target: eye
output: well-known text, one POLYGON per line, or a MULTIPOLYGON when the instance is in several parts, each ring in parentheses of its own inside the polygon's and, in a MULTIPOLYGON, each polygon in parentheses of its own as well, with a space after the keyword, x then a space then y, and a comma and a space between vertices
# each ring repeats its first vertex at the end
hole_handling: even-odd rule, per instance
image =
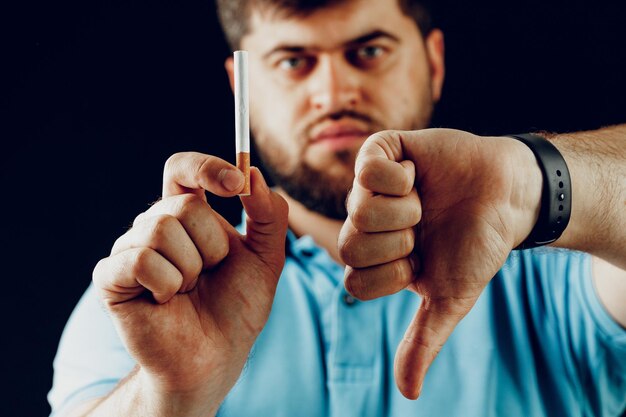
POLYGON ((382 56, 385 51, 381 46, 368 45, 357 49, 356 54, 357 58, 361 60, 372 60, 382 56))
POLYGON ((281 59, 278 63, 278 67, 283 70, 288 71, 295 71, 303 69, 306 65, 306 59, 303 57, 286 57, 288 58, 281 59))
POLYGON ((346 58, 354 66, 362 68, 373 68, 383 61, 389 50, 382 46, 376 45, 364 45, 347 51, 346 58))

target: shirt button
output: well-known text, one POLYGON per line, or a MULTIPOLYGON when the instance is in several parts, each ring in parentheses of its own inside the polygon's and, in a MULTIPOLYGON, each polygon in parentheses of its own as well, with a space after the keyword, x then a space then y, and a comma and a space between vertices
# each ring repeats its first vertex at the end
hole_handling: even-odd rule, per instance
POLYGON ((355 304, 357 300, 354 297, 347 293, 346 292, 343 296, 343 301, 346 305, 351 306, 355 304))

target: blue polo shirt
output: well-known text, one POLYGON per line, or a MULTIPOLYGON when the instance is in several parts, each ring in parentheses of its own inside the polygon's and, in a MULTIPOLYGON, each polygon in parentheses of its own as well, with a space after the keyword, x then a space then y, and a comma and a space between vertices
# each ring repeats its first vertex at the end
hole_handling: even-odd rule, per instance
MULTIPOLYGON (((473 309, 454 331, 427 374, 421 397, 416 401, 407 400, 397 391, 393 376, 393 362, 396 348, 419 305, 419 298, 409 291, 367 302, 355 301, 343 288, 343 269, 307 236, 297 239, 289 232, 286 264, 278 286, 269 321, 257 340, 242 374, 220 408, 218 416, 338 416, 456 416, 471 417, 508 416, 619 416, 626 407, 626 331, 611 318, 600 303, 591 280, 591 256, 577 252, 541 249, 513 253, 485 290, 473 309)), ((89 287, 70 318, 62 337, 54 365, 54 383, 49 395, 53 416, 59 416, 82 401, 106 395, 136 365, 117 335, 105 308, 100 304, 96 291, 89 287)))

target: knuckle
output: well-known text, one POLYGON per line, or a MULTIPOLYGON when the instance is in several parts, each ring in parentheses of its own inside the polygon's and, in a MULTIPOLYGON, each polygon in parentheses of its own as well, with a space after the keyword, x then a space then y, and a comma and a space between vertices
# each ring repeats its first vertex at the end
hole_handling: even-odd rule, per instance
POLYGON ((198 209, 204 206, 205 204, 200 197, 194 194, 183 194, 177 197, 177 207, 176 211, 178 217, 184 218, 188 218, 196 213, 198 209))
POLYGON ((396 144, 400 143, 402 139, 400 131, 394 130, 384 130, 372 135, 374 141, 385 151, 387 155, 393 155, 392 149, 396 144))
POLYGON ((221 170, 222 161, 221 159, 211 155, 204 155, 201 163, 197 165, 194 171, 193 177, 194 181, 198 184, 205 182, 205 178, 209 178, 214 181, 217 178, 215 178, 221 170))
POLYGON ((188 258, 183 266, 183 271, 181 273, 185 280, 191 280, 197 278, 201 273, 203 268, 203 264, 202 259, 198 253, 192 253, 188 258))
POLYGON ((406 229, 401 232, 400 244, 401 256, 405 256, 411 253, 414 249, 415 237, 413 229, 406 229))
POLYGON ((107 262, 109 258, 104 258, 99 260, 95 266, 93 271, 92 272, 92 280, 97 287, 103 287, 104 275, 105 263, 107 262))
POLYGON ((139 213, 134 219, 132 223, 132 227, 136 226, 139 223, 143 220, 145 216, 145 212, 141 212, 143 213, 139 213))
POLYGON ((165 241, 172 232, 178 222, 173 216, 164 214, 165 215, 159 215, 155 217, 152 224, 150 228, 150 239, 152 243, 158 246, 165 241))
POLYGON ((228 254, 229 250, 228 239, 224 231, 222 234, 222 238, 217 241, 217 244, 214 250, 215 256, 218 261, 220 261, 225 258, 228 254))
POLYGON ((191 268, 191 277, 194 278, 198 277, 202 271, 203 267, 203 263, 202 258, 195 248, 196 247, 192 248, 194 252, 193 260, 190 266, 191 268))
POLYGON ((201 164, 198 168, 194 170, 193 175, 193 182, 196 184, 201 184, 206 177, 206 173, 210 165, 209 163, 205 161, 205 162, 201 164))
POLYGON ((351 266, 358 267, 360 263, 362 252, 362 239, 360 239, 358 234, 354 233, 347 236, 343 239, 342 243, 339 247, 339 253, 340 257, 346 264, 351 266))
POLYGON ((129 234, 130 230, 124 234, 116 239, 111 248, 110 255, 113 255, 118 253, 124 245, 125 239, 126 241, 126 236, 129 234))
POLYGON ((353 190, 353 186, 351 185, 348 189, 346 195, 346 197, 344 203, 347 212, 349 216, 350 216, 353 210, 354 204, 354 202, 352 196, 353 190))
POLYGON ((414 226, 419 223, 422 217, 422 211, 418 205, 412 205, 411 209, 409 212, 408 219, 408 223, 412 226, 414 226))
POLYGON ((411 205, 412 209, 411 218, 413 225, 417 224, 421 220, 422 212, 421 203, 418 195, 416 190, 413 190, 410 195, 411 195, 411 201, 412 199, 411 205))
POLYGON ((375 173, 376 169, 373 166, 373 161, 368 160, 366 164, 358 171, 357 176, 357 180, 363 187, 368 188, 371 186, 372 181, 376 179, 376 175, 375 173))
POLYGON ((353 232, 353 224, 352 226, 351 221, 348 217, 341 228, 337 241, 337 247, 340 259, 345 263, 350 264, 347 261, 349 254, 346 253, 350 250, 348 243, 353 232))
POLYGON ((205 256, 205 262, 209 265, 214 265, 225 259, 229 252, 228 238, 226 234, 223 230, 214 230, 214 236, 211 243, 211 247, 205 256))
POLYGON ((344 284, 346 291, 354 297, 359 298, 359 292, 360 290, 358 280, 359 280, 358 275, 358 271, 351 267, 346 268, 344 284))
POLYGON ((189 194, 183 194, 179 196, 178 195, 179 203, 182 207, 193 206, 197 205, 202 202, 201 198, 196 195, 197 194, 193 194, 187 193, 189 194))
POLYGON ((394 130, 383 130, 375 133, 370 136, 370 140, 385 142, 391 137, 392 137, 395 132, 394 130))
POLYGON ((184 153, 180 152, 179 153, 175 153, 170 156, 166 161, 164 165, 164 173, 166 177, 167 175, 172 173, 180 160, 184 154, 184 153))
POLYGON ((171 237, 176 229, 178 221, 176 218, 167 214, 162 214, 154 218, 148 229, 148 246, 152 247, 153 249, 162 248, 171 237))
POLYGON ((205 235, 209 237, 205 241, 203 238, 200 242, 196 242, 201 256, 204 267, 208 268, 216 265, 229 255, 230 248, 228 235, 226 232, 218 223, 209 218, 206 218, 207 223, 203 229, 207 231, 205 235))
POLYGON ((389 278, 396 288, 402 288, 406 286, 410 283, 411 279, 410 273, 406 267, 406 262, 403 262, 403 260, 397 260, 391 264, 391 275, 389 278))
POLYGON ((403 195, 408 195, 412 191, 414 186, 414 182, 409 178, 405 177, 403 177, 403 182, 402 191, 403 195))
POLYGON ((351 220, 354 226, 358 230, 366 230, 370 228, 372 224, 372 211, 367 205, 362 203, 352 208, 351 220))
POLYGON ((353 264, 351 255, 351 248, 349 243, 349 239, 345 239, 339 242, 338 246, 339 256, 342 261, 347 265, 348 265, 352 266, 353 264))
POLYGON ((131 257, 129 268, 129 272, 135 277, 139 276, 143 276, 150 267, 153 257, 153 252, 149 248, 143 247, 141 248, 136 248, 133 253, 131 257))

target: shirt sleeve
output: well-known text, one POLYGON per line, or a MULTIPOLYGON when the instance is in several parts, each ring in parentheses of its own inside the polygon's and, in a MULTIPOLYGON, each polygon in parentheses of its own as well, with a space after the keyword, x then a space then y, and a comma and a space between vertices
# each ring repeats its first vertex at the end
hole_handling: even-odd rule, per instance
POLYGON ((48 395, 48 400, 52 409, 51 417, 60 417, 77 405, 85 401, 105 396, 134 368, 135 364, 122 343, 105 308, 101 303, 95 288, 91 285, 83 295, 66 324, 53 365, 54 369, 53 385, 48 395))
POLYGON ((613 319, 602 304, 594 287, 591 264, 591 255, 574 251, 538 249, 528 256, 532 256, 535 269, 542 282, 540 286, 545 293, 549 311, 546 317, 552 321, 558 336, 560 352, 574 384, 574 388, 583 404, 584 415, 605 416, 618 416, 626 410, 626 330, 613 319))

